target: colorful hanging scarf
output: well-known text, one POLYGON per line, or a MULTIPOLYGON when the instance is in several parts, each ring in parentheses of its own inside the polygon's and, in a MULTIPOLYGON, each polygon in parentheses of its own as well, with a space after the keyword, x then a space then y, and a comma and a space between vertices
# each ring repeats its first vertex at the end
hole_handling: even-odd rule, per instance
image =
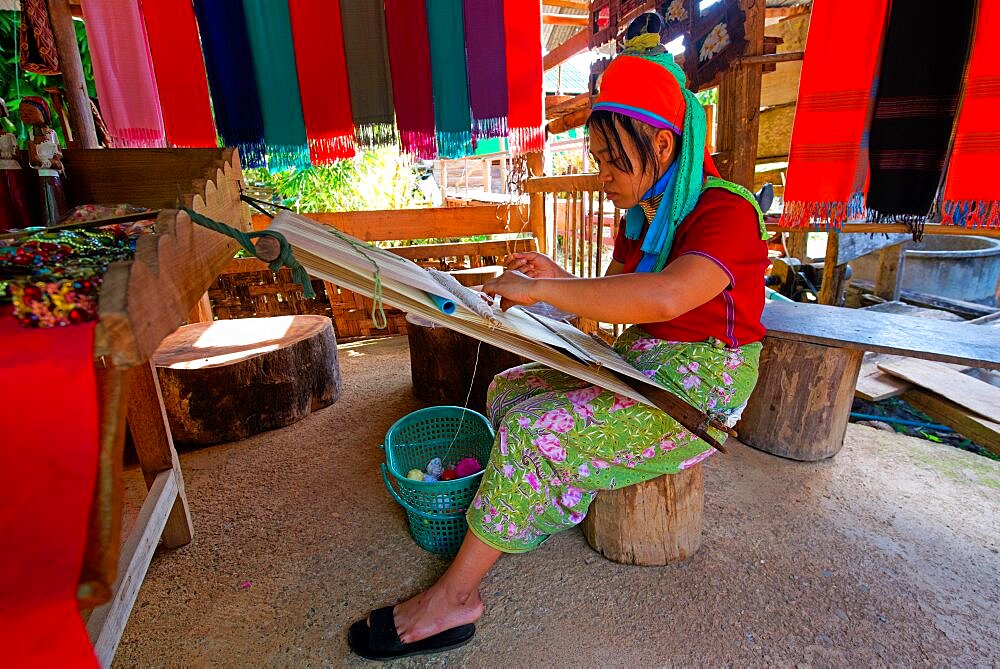
POLYGON ((472 142, 472 128, 466 69, 466 58, 462 0, 426 0, 435 112, 439 155, 444 158, 457 158, 469 155, 473 152, 472 142))
POLYGON ((884 43, 870 137, 870 183, 866 202, 869 220, 919 222, 929 213, 940 183, 952 130, 972 26, 976 0, 909 0, 892 3, 884 43), (933 35, 933 48, 929 48, 927 35, 933 35))
POLYGON ((473 126, 473 135, 477 138, 504 137, 507 133, 508 100, 504 26, 504 9, 502 0, 464 0, 464 23, 467 61, 467 74, 473 126))
POLYGON ((243 167, 265 167, 264 128, 243 8, 241 0, 193 0, 198 21, 217 127, 225 145, 238 147, 243 167))
POLYGON ((264 138, 267 155, 267 166, 271 173, 291 168, 306 168, 310 166, 306 132, 301 104, 288 4, 284 0, 265 2, 258 0, 243 0, 243 4, 260 105, 264 122, 264 138))
POLYGON ((1000 160, 1000 42, 995 37, 1000 29, 1000 2, 981 2, 977 26, 967 73, 965 89, 959 114, 956 134, 944 189, 943 223, 968 227, 1000 228, 1000 188, 994 173, 1000 160))
POLYGON ((156 0, 144 2, 141 7, 149 43, 168 144, 177 147, 217 147, 217 140, 215 125, 212 113, 204 62, 198 37, 198 29, 191 0, 156 0))
POLYGON ((805 227, 813 223, 830 225, 838 229, 849 218, 859 218, 863 212, 863 196, 867 179, 867 131, 873 97, 873 88, 888 0, 866 0, 866 2, 817 2, 813 8, 799 87, 799 94, 792 136, 782 226, 805 227), (865 36, 846 45, 845 35, 865 36))
POLYGON ((82 0, 81 6, 87 18, 85 24, 100 106, 113 146, 117 148, 149 148, 166 146, 166 135, 146 33, 137 0, 82 0))
POLYGON ((403 151, 420 159, 431 160, 437 157, 431 63, 425 0, 385 0, 386 22, 396 116, 403 151))
POLYGON ((316 166, 355 156, 354 131, 346 66, 339 0, 289 0, 289 6, 302 107, 311 161, 316 166))
POLYGON ((19 31, 19 65, 22 70, 46 76, 60 74, 60 68, 55 40, 47 8, 46 0, 21 0, 21 7, 19 31))
POLYGON ((389 65, 383 0, 351 0, 340 4, 352 112, 355 126, 356 140, 360 146, 369 147, 388 145, 397 142, 394 124, 393 93, 389 65))
POLYGON ((509 144, 513 155, 544 151, 545 137, 543 127, 544 119, 543 66, 541 38, 541 4, 535 0, 504 0, 504 21, 507 81, 509 144))

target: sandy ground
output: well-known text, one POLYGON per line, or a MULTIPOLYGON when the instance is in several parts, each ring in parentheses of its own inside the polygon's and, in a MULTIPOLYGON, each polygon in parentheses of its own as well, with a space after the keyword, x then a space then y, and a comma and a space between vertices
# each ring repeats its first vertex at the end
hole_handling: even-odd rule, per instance
MULTIPOLYGON (((399 662, 394 666, 659 666, 670 665, 957 666, 1000 665, 1000 465, 981 456, 852 424, 840 455, 821 464, 786 461, 737 444, 705 464, 706 508, 703 548, 686 563, 658 569, 612 564, 591 550, 577 529, 558 535, 532 554, 502 558, 483 586, 487 610, 472 644, 451 653, 399 662)), ((430 584, 447 563, 419 549, 409 537, 404 514, 387 495, 378 472, 381 439, 394 420, 422 405, 411 395, 406 338, 390 338, 340 347, 344 396, 335 404, 286 429, 181 455, 196 533, 193 544, 156 554, 116 656, 116 666, 278 666, 287 667, 360 666, 346 646, 345 627, 374 607, 391 604, 430 584)), ((129 473, 130 504, 135 511, 142 483, 137 471, 129 473)))

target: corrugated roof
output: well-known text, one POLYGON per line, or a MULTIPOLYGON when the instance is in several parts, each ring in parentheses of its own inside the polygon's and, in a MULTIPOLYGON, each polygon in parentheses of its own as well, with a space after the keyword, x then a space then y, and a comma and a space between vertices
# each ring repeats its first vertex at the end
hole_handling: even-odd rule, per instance
POLYGON ((588 68, 577 66, 571 59, 558 67, 545 71, 543 79, 544 92, 549 93, 560 93, 566 95, 577 95, 588 90, 590 73, 588 68))

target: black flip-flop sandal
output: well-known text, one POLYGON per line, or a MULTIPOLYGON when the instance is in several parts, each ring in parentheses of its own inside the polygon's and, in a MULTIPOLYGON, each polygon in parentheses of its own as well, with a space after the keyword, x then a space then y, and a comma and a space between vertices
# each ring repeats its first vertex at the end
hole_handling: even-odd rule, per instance
POLYGON ((396 630, 393 614, 394 607, 388 606, 373 611, 368 620, 362 619, 354 623, 350 628, 348 634, 348 642, 352 651, 363 658, 382 661, 417 655, 438 653, 460 647, 466 644, 475 636, 475 624, 467 624, 449 629, 422 640, 408 644, 401 641, 396 630))

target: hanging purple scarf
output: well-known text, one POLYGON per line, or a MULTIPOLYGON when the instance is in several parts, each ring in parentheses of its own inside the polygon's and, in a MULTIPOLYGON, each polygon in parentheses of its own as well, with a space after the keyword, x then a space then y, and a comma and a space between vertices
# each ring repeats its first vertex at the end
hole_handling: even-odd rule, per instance
POLYGON ((464 0, 464 15, 469 95, 473 121, 473 136, 478 139, 507 136, 508 103, 503 0, 464 0))

